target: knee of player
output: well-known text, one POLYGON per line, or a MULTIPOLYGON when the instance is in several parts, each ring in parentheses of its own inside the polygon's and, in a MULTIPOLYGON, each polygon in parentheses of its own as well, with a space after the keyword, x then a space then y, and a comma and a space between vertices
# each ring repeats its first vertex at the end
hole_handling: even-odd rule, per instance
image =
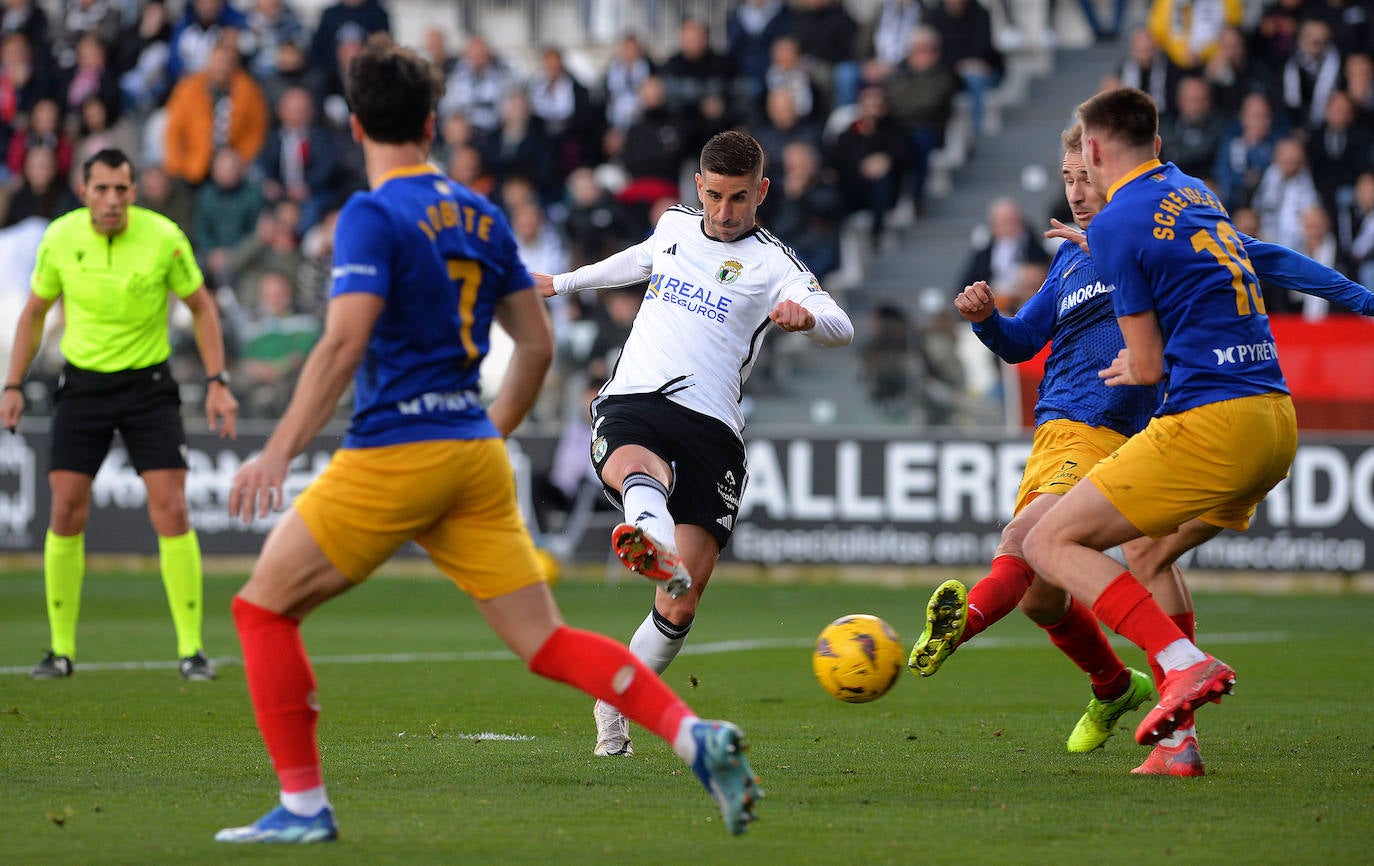
POLYGON ((996 551, 996 556, 1008 555, 1026 559, 1025 548, 1025 539, 1030 527, 1019 525, 1014 521, 1005 526, 1001 534, 999 545, 996 551))

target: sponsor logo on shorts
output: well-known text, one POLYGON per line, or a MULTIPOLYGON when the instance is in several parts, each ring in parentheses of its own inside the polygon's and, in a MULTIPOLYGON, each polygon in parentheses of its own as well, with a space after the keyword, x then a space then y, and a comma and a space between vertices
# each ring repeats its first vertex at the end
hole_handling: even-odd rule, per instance
POLYGON ((728 469, 724 476, 716 485, 718 495, 723 503, 728 507, 732 509, 738 509, 738 499, 737 484, 733 472, 728 469))

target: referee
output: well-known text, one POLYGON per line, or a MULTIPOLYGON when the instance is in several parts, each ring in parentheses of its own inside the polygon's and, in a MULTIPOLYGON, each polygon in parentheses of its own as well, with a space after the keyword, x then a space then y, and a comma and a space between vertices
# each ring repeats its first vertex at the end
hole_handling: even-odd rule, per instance
POLYGON ((134 167, 124 152, 105 148, 83 164, 82 207, 51 222, 39 246, 29 298, 19 320, 0 407, 0 426, 14 430, 23 411, 22 380, 41 342, 46 314, 60 296, 67 325, 59 346, 66 361, 56 394, 50 462, 51 512, 43 562, 52 648, 29 674, 38 680, 71 676, 84 567, 84 531, 89 514, 93 480, 118 429, 132 463, 146 485, 149 516, 158 538, 161 570, 176 633, 182 678, 207 681, 216 675, 202 647, 202 571, 198 539, 190 524, 185 492, 186 444, 178 389, 167 364, 171 349, 168 334, 169 292, 182 299, 193 313, 195 339, 207 373, 206 414, 209 427, 232 439, 239 405, 229 390, 219 315, 184 234, 174 223, 153 211, 131 206, 136 194, 134 167))

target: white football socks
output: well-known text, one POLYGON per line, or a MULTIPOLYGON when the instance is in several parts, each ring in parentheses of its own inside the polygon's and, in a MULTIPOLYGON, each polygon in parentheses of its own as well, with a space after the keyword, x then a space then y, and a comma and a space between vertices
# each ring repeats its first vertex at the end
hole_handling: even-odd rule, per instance
POLYGON ((1207 656, 1194 644, 1185 638, 1181 638, 1168 645, 1156 655, 1155 660, 1166 673, 1184 669, 1206 660, 1207 656))
POLYGON ((280 803, 291 813, 301 817, 313 817, 330 805, 327 796, 325 786, 322 785, 303 791, 289 793, 284 791, 280 792, 280 803))
POLYGON ((685 624, 680 626, 675 625, 662 616, 655 608, 650 613, 636 630, 628 645, 631 652, 649 668, 660 674, 668 667, 682 648, 692 624, 690 620, 685 624))
POLYGON ((677 552, 675 540, 675 523, 668 509, 669 489, 656 479, 645 473, 630 473, 622 482, 621 495, 626 521, 648 533, 656 543, 673 553, 677 552))

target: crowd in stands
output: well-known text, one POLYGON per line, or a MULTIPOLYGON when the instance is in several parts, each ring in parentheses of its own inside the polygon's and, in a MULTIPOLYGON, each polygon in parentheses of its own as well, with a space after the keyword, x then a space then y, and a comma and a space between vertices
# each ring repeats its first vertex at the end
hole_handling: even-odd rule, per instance
MULTIPOLYGON (((450 175, 500 204, 532 270, 561 272, 643 240, 663 206, 694 199, 690 173, 700 144, 720 129, 745 128, 764 144, 773 186, 760 215, 822 277, 842 267, 841 226, 863 224, 871 248, 882 248, 895 212, 924 214, 931 156, 941 147, 959 98, 976 137, 982 130, 987 98, 1006 72, 988 7, 980 0, 878 0, 857 18, 843 0, 743 0, 731 9, 724 34, 712 34, 700 20, 683 20, 671 49, 657 52, 632 32, 618 39, 595 75, 573 75, 562 47, 547 44, 522 64, 482 36, 432 28, 420 47, 447 77, 432 159, 450 175)), ((312 25, 286 0, 3 0, 0 34, 0 137, 3 227, 49 220, 75 207, 81 161, 101 147, 118 146, 136 157, 140 205, 165 213, 187 232, 222 308, 246 416, 279 414, 320 323, 328 293, 333 220, 347 195, 365 186, 360 151, 348 134, 341 71, 370 35, 393 27, 385 0, 335 0, 312 25)), ((1147 26, 1132 33, 1115 81, 1144 87, 1165 107, 1164 157, 1213 182, 1234 214, 1259 236, 1295 247, 1368 282, 1374 274, 1374 56, 1370 0, 1277 0, 1253 27, 1242 27, 1239 0, 1151 0, 1147 26)), ((560 405, 580 403, 586 380, 606 377, 637 300, 632 291, 610 300, 559 299, 553 310, 561 352, 554 376, 569 399, 540 404, 534 420, 559 424, 560 405)), ((981 268, 1001 281, 1014 265, 1004 245, 991 244, 981 268)), ((1080 0, 1096 36, 1115 39, 1124 4, 1106 25, 1080 0)), ((0 286, 0 307, 27 290, 0 286)), ((1009 220, 1001 213, 990 232, 998 239, 1009 220)), ((890 330, 891 309, 878 322, 890 330)))
MULTIPOLYGON (((731 10, 724 34, 713 34, 697 19, 682 21, 672 50, 654 54, 636 34, 624 34, 593 81, 571 74, 561 48, 549 44, 525 67, 474 32, 455 50, 452 33, 432 28, 422 47, 447 77, 433 159, 450 175, 501 204, 533 269, 573 268, 646 237, 656 212, 691 195, 690 167, 702 143, 718 130, 743 126, 765 146, 774 188, 762 215, 821 276, 841 267, 840 226, 855 212, 868 212, 875 245, 882 239, 888 215, 903 199, 922 209, 927 160, 940 143, 961 88, 979 100, 1001 72, 988 12, 973 0, 886 0, 865 20, 856 20, 840 0, 745 0, 731 10)), ((392 21, 383 0, 340 0, 323 9, 313 28, 287 0, 4 0, 0 54, 0 139, 3 225, 54 218, 76 207, 83 159, 103 147, 118 146, 136 158, 140 204, 168 215, 186 231, 223 312, 249 415, 279 411, 327 299, 331 219, 350 193, 364 186, 360 152, 348 135, 340 72, 371 33, 391 31, 392 21)), ((618 347, 614 305, 573 301, 554 309, 569 366, 603 376, 618 347)), ((6 304, 26 288, 17 284, 5 291, 6 304)))
MULTIPOLYGON (((1161 121, 1162 157, 1210 183, 1241 230, 1308 255, 1367 286, 1374 283, 1374 4, 1361 0, 1334 3, 1284 0, 1265 7, 1254 27, 1243 27, 1240 0, 1153 0, 1147 26, 1133 33, 1128 56, 1111 81, 1142 87, 1152 93, 1163 109, 1161 121)), ((1270 313, 1300 312, 1317 319, 1328 312, 1325 302, 1266 288, 1265 302, 1270 313)))

